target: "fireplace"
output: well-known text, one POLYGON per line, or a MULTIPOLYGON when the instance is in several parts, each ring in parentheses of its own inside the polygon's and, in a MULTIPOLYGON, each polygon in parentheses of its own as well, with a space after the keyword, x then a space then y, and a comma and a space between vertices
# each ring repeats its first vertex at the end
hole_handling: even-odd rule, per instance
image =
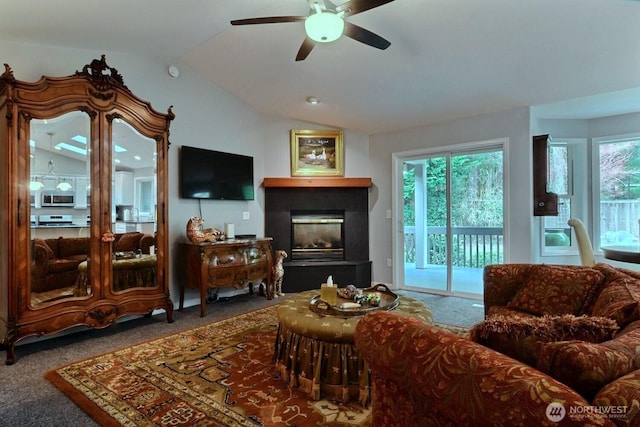
POLYGON ((335 283, 342 287, 351 284, 362 288, 371 286, 371 262, 369 258, 369 190, 372 181, 367 178, 265 178, 265 236, 271 237, 273 250, 285 250, 289 255, 283 264, 285 272, 283 284, 284 292, 299 292, 317 288, 331 275, 335 283), (293 236, 298 232, 306 234, 305 240, 293 236), (311 241, 313 247, 306 247, 305 241, 311 241))
POLYGON ((316 261, 323 262, 344 260, 344 212, 307 212, 291 211, 291 261, 316 261))

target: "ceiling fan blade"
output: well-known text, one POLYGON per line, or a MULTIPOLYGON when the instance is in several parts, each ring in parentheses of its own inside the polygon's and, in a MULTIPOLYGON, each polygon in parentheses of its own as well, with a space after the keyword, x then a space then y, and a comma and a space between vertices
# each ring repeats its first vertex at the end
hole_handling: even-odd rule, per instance
POLYGON ((316 44, 314 41, 307 37, 306 37, 301 46, 298 52, 295 60, 298 61, 304 60, 309 54, 315 46, 316 44))
POLYGON ((338 7, 337 12, 345 10, 345 16, 350 16, 372 9, 394 1, 395 0, 352 0, 338 7))
POLYGON ((384 50, 388 48, 391 44, 389 41, 374 33, 361 27, 351 23, 345 21, 344 35, 360 42, 379 49, 384 50))
POLYGON ((234 20, 230 21, 231 25, 249 25, 258 24, 279 23, 294 22, 303 21, 308 17, 302 16, 276 16, 272 17, 268 17, 254 18, 242 19, 234 20))

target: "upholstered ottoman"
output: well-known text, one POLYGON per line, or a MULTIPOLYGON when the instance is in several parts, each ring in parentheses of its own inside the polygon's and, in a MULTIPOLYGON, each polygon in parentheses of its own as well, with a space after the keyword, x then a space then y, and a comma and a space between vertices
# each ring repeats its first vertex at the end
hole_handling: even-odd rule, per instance
MULTIPOLYGON (((288 297, 278 308, 277 313, 279 326, 275 344, 274 361, 277 370, 290 387, 297 387, 305 391, 315 400, 326 398, 345 402, 358 400, 362 405, 367 405, 370 397, 369 386, 369 369, 357 352, 354 342, 355 326, 362 316, 329 316, 316 313, 310 309, 310 300, 319 294, 319 290, 310 290, 288 297)), ((420 301, 404 296, 399 296, 399 303, 395 310, 429 323, 433 322, 430 309, 420 301)))
MULTIPOLYGON (((156 256, 145 254, 134 258, 120 259, 114 259, 112 264, 113 272, 113 291, 120 291, 135 287, 150 287, 155 286, 156 278, 156 256)), ((85 296, 89 294, 88 283, 88 264, 86 260, 78 265, 79 274, 76 283, 76 296, 85 296)))

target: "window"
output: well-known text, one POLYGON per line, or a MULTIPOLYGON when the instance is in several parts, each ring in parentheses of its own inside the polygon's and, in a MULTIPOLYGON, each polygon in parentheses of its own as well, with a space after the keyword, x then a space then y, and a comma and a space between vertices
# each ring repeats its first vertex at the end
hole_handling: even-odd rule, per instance
POLYGON ((639 238, 640 197, 640 135, 594 139, 594 217, 599 219, 596 223, 596 236, 594 244, 598 248, 602 246, 638 244, 639 238))
POLYGON ((140 214, 154 215, 156 210, 155 201, 156 200, 155 196, 154 177, 147 177, 143 178, 136 178, 136 187, 135 206, 138 210, 140 214))

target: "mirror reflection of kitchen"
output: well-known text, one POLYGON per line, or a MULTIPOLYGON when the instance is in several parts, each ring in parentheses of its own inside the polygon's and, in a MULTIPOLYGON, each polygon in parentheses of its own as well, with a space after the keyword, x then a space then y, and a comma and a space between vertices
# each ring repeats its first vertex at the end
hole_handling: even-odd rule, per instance
POLYGON ((88 139, 90 126, 89 116, 85 113, 77 111, 46 119, 32 119, 30 123, 30 210, 32 247, 31 292, 31 305, 35 307, 73 297, 91 295, 91 289, 77 286, 81 263, 86 266, 91 257, 89 253, 90 197, 90 168, 88 139))
POLYGON ((156 210, 156 180, 157 156, 155 140, 142 135, 128 123, 120 119, 114 119, 112 130, 112 215, 114 222, 112 230, 117 236, 113 244, 112 277, 112 291, 118 292, 137 287, 154 287, 156 283, 156 266, 157 262, 155 254, 156 210))
POLYGON ((113 124, 113 166, 112 198, 114 222, 114 233, 137 232, 151 234, 155 233, 156 199, 156 156, 155 141, 140 134, 131 126, 122 120, 116 119, 113 124))
MULTIPOLYGON (((90 253, 91 196, 90 123, 88 114, 77 111, 44 120, 32 119, 30 125, 30 193, 31 199, 30 208, 32 251, 31 290, 31 306, 36 307, 74 297, 89 297, 93 292, 90 285, 91 261, 98 255, 90 253)), ((155 231, 155 141, 142 137, 126 124, 114 123, 113 131, 114 151, 111 232, 118 233, 137 231, 153 235, 155 231)), ((146 283, 139 286, 148 286, 153 284, 146 283)), ((145 280, 155 282, 154 278, 145 280)))

